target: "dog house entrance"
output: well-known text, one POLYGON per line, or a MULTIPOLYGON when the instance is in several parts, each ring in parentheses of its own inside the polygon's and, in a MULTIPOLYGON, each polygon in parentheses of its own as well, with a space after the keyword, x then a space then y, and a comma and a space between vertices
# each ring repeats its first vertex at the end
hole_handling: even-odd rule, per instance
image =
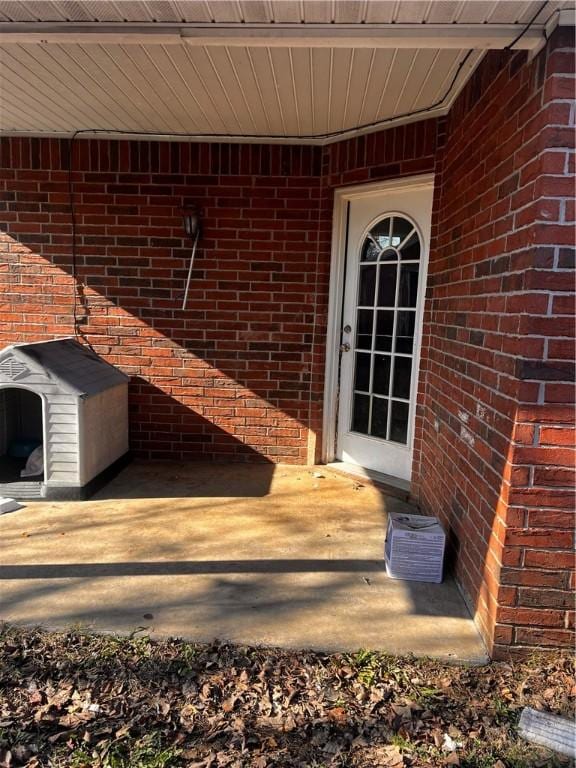
POLYGON ((2 488, 2 495, 9 495, 11 491, 21 490, 21 484, 26 484, 28 491, 33 490, 33 486, 37 486, 37 492, 40 496, 40 485, 44 478, 43 467, 43 419, 42 398, 32 391, 15 387, 0 388, 0 484, 2 488))

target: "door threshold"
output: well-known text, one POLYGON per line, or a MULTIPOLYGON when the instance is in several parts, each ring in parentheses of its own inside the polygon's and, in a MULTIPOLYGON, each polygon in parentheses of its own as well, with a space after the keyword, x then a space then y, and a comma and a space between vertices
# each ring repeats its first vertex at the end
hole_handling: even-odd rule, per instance
POLYGON ((343 473, 368 480, 377 484, 393 495, 407 501, 410 495, 410 482, 384 473, 369 469, 350 463, 338 461, 334 461, 326 464, 327 468, 343 473))

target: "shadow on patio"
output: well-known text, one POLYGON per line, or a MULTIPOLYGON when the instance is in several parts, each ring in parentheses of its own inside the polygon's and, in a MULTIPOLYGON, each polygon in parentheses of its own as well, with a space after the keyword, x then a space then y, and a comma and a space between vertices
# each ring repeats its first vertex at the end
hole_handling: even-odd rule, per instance
POLYGON ((242 643, 343 650, 367 647, 388 651, 478 661, 486 654, 457 588, 450 578, 440 585, 392 581, 382 567, 386 512, 407 508, 399 499, 384 496, 378 489, 322 469, 318 478, 313 470, 291 466, 134 464, 130 466, 92 501, 76 503, 36 503, 0 519, 3 553, 0 573, 3 594, 0 619, 59 628, 80 623, 98 630, 130 631, 143 626, 150 634, 183 636, 195 640, 226 639, 242 643))

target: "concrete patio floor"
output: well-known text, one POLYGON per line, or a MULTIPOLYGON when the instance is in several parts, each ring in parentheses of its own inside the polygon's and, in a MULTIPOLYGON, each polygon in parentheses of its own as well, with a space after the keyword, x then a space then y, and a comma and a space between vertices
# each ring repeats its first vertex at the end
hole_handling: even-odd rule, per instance
POLYGON ((0 517, 0 620, 59 628, 80 624, 92 629, 127 632, 143 626, 150 635, 173 635, 206 642, 216 637, 240 643, 331 650, 373 649, 477 662, 485 660, 485 650, 453 580, 440 585, 393 581, 382 570, 386 512, 412 509, 368 483, 322 468, 262 465, 204 465, 133 463, 91 500, 83 502, 37 502, 0 517))

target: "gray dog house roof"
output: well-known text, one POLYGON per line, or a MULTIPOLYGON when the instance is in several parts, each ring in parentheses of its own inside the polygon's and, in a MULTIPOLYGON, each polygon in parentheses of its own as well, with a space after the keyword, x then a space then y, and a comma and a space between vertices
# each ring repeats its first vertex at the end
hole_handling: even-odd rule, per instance
POLYGON ((9 346, 0 352, 0 384, 12 383, 17 386, 19 381, 23 384, 38 376, 43 377, 63 392, 79 396, 91 396, 129 381, 129 377, 112 365, 106 362, 88 347, 71 338, 57 340, 9 346))

